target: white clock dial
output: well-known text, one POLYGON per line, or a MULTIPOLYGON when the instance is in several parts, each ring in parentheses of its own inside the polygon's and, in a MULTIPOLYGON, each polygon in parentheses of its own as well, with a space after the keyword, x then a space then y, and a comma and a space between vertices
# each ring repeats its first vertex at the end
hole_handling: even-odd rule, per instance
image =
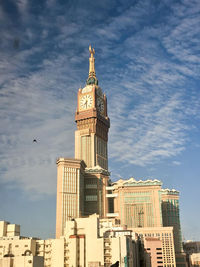
POLYGON ((80 107, 83 109, 87 109, 92 107, 93 100, 91 95, 86 95, 82 97, 80 101, 80 107))
POLYGON ((102 114, 104 110, 104 103, 103 99, 99 98, 97 98, 97 108, 102 114))

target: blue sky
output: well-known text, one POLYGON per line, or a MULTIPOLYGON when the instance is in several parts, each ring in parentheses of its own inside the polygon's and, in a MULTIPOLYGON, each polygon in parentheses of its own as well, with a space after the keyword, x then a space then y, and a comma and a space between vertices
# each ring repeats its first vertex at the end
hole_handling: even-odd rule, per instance
POLYGON ((89 43, 95 47, 96 71, 99 83, 108 98, 108 109, 111 125, 109 136, 109 164, 113 182, 119 178, 154 179, 162 180, 164 188, 174 188, 180 191, 180 208, 182 231, 185 239, 200 240, 199 210, 200 194, 200 166, 199 162, 200 156, 200 77, 200 4, 199 0, 144 0, 140 1, 114 0, 88 1, 82 0, 73 1, 41 0, 7 0, 0 3, 0 163, 0 219, 21 224, 23 235, 44 237, 54 237, 55 231, 56 197, 56 157, 74 157, 74 132, 76 128, 74 121, 78 88, 85 85, 88 74, 89 43), (32 142, 33 138, 37 138, 38 144, 32 142))

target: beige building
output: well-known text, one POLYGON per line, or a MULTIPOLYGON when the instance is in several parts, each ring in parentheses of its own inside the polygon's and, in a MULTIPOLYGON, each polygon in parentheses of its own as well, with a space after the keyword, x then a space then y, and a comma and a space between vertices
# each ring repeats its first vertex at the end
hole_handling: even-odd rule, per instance
POLYGON ((162 227, 161 200, 161 191, 160 193, 162 183, 157 180, 136 181, 133 177, 128 180, 123 180, 121 179, 113 183, 112 186, 107 188, 108 190, 112 190, 112 194, 114 199, 114 211, 115 215, 120 221, 122 225, 127 225, 128 228, 143 227, 162 227))
POLYGON ((20 234, 20 226, 16 224, 11 224, 7 222, 3 221, 0 221, 0 267, 42 267, 44 266, 44 262, 43 257, 40 257, 36 255, 36 239, 30 238, 21 237, 20 234))
MULTIPOLYGON (((141 180, 137 181, 133 178, 126 180, 121 179, 115 182, 110 186, 106 188, 110 193, 106 197, 114 199, 114 211, 113 216, 118 219, 122 225, 127 225, 128 229, 131 229, 137 233, 142 229, 151 229, 160 227, 160 231, 168 226, 173 227, 173 238, 176 260, 172 257, 174 257, 170 250, 166 250, 167 254, 163 253, 164 261, 167 265, 167 258, 171 257, 172 262, 168 266, 173 266, 176 261, 176 266, 182 267, 186 265, 186 257, 183 252, 182 245, 180 224, 179 211, 179 192, 175 190, 163 189, 161 188, 162 184, 159 180, 141 180)), ((168 242, 164 238, 162 242, 168 242)))
POLYGON ((109 179, 108 164, 108 151, 107 147, 108 137, 108 133, 110 125, 110 121, 107 112, 107 101, 106 96, 102 91, 98 84, 95 69, 94 49, 90 47, 89 70, 89 75, 85 87, 78 90, 77 104, 77 108, 75 116, 75 120, 77 125, 77 129, 75 133, 75 159, 61 158, 57 159, 57 195, 56 230, 56 237, 58 238, 63 235, 64 228, 66 222, 73 218, 77 218, 95 213, 99 214, 101 217, 105 217, 108 212, 108 201, 106 197, 106 187, 108 184, 109 179))
POLYGON ((89 216, 88 218, 78 218, 71 221, 66 224, 65 235, 66 239, 68 243, 69 255, 69 266, 109 266, 119 260, 120 266, 139 266, 136 261, 137 255, 137 250, 135 250, 134 243, 132 240, 132 231, 124 229, 118 225, 115 225, 115 220, 111 220, 99 219, 99 215, 94 214, 89 216), (71 252, 73 254, 71 257, 71 252))
POLYGON ((162 241, 157 237, 145 237, 144 240, 144 248, 146 252, 146 267, 152 267, 150 266, 157 267, 163 267, 163 263, 162 248, 162 241))
POLYGON ((139 259, 137 243, 137 236, 129 230, 123 229, 120 225, 116 224, 116 220, 112 219, 100 219, 98 215, 94 214, 86 218, 78 218, 67 221, 65 230, 64 231, 64 236, 58 239, 41 240, 37 240, 29 238, 23 238, 19 236, 10 236, 8 240, 4 239, 0 240, 0 266, 5 267, 63 267, 81 266, 84 267, 89 266, 93 267, 98 266, 109 266, 119 260, 121 266, 128 266, 139 267, 139 259))
POLYGON ((145 242, 145 239, 148 238, 155 238, 159 239, 162 243, 162 250, 158 251, 157 254, 158 255, 162 256, 163 260, 163 267, 176 267, 175 251, 174 246, 173 231, 173 227, 143 227, 145 228, 139 227, 141 228, 133 228, 132 230, 138 234, 143 242, 145 242))
POLYGON ((59 239, 38 240, 37 239, 36 246, 36 254, 44 259, 44 267, 62 267, 67 265, 65 264, 68 260, 68 251, 66 239, 63 237, 59 239))
POLYGON ((88 168, 92 168, 98 166, 106 170, 108 169, 108 152, 107 148, 108 136, 108 132, 110 125, 110 121, 108 117, 107 110, 107 102, 106 95, 102 91, 98 84, 95 71, 95 62, 94 55, 95 51, 90 46, 89 49, 90 53, 89 64, 89 75, 86 84, 85 88, 80 88, 78 92, 77 103, 77 108, 75 116, 75 120, 77 125, 77 130, 75 133, 75 158, 79 159, 84 160, 88 168))
POLYGON ((67 221, 73 218, 80 217, 84 215, 84 171, 86 166, 84 161, 79 160, 75 159, 63 158, 59 158, 57 161, 57 199, 56 222, 56 239, 63 235, 66 222, 67 221))
POLYGON ((4 221, 0 221, 0 239, 4 239, 2 238, 8 239, 6 238, 11 237, 16 236, 14 237, 20 236, 20 225, 15 224, 11 224, 8 222, 4 221))
POLYGON ((44 265, 43 258, 41 257, 29 255, 25 256, 21 256, 9 257, 5 257, 1 259, 0 260, 0 267, 43 267, 44 265))

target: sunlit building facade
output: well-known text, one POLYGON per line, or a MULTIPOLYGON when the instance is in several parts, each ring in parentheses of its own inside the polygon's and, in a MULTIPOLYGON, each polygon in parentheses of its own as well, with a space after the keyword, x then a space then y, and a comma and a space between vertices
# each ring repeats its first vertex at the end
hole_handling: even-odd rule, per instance
POLYGON ((139 228, 133 228, 133 232, 134 231, 138 234, 146 246, 145 239, 148 238, 156 238, 160 240, 161 240, 162 244, 161 250, 157 251, 157 255, 158 255, 162 256, 162 260, 157 260, 160 261, 159 266, 168 267, 177 267, 176 262, 174 245, 173 232, 173 227, 147 227, 141 228, 143 227, 139 228))
POLYGON ((30 238, 24 237, 20 235, 20 225, 15 224, 11 224, 8 222, 4 221, 0 221, 0 267, 44 267, 44 261, 43 257, 38 256, 36 252, 36 244, 37 240, 34 238, 30 238))
POLYGON ((127 225, 128 228, 143 227, 158 227, 162 226, 161 201, 161 191, 160 193, 162 183, 157 180, 136 181, 133 177, 128 180, 119 180, 112 184, 114 200, 114 213, 118 215, 117 218, 120 219, 121 224, 127 225))
MULTIPOLYGON (((179 213, 179 192, 175 190, 163 189, 161 181, 157 180, 141 180, 137 181, 133 178, 126 180, 121 179, 113 183, 107 190, 112 193, 108 194, 109 198, 113 197, 114 201, 114 216, 119 220, 122 225, 127 225, 127 227, 137 233, 145 231, 153 231, 159 228, 159 238, 156 234, 155 238, 162 240, 163 264, 164 267, 172 267, 177 266, 181 267, 186 266, 186 261, 185 252, 183 254, 179 213), (169 227, 171 227, 171 233, 165 233, 165 230, 169 227), (170 249, 165 249, 170 245, 170 249)), ((154 237, 154 234, 152 236, 150 232, 148 234, 150 237, 154 237)))
POLYGON ((115 219, 100 219, 96 213, 85 218, 77 218, 67 221, 63 236, 57 239, 38 240, 33 238, 23 237, 19 235, 15 236, 15 232, 8 237, 6 236, 0 236, 0 267, 69 267, 73 266, 108 267, 119 260, 120 266, 124 267, 129 266, 136 267, 140 267, 139 262, 137 239, 137 235, 117 224, 115 219))
POLYGON ((84 171, 86 166, 84 161, 74 159, 64 158, 59 158, 57 161, 57 200, 56 223, 56 239, 63 235, 66 222, 67 221, 73 218, 80 217, 84 215, 84 171))
POLYGON ((108 137, 108 133, 110 125, 110 121, 107 112, 107 100, 106 96, 102 91, 98 84, 95 69, 95 60, 94 55, 95 51, 90 46, 89 73, 85 88, 78 89, 77 100, 77 107, 75 115, 75 120, 77 125, 77 129, 75 132, 75 159, 61 158, 57 159, 57 202, 56 237, 58 238, 63 235, 66 222, 73 218, 77 218, 89 215, 95 213, 100 215, 100 217, 105 217, 108 212, 108 201, 106 197, 106 187, 109 183, 108 160, 108 151, 107 147, 108 137))
POLYGON ((146 267, 152 267, 150 266, 159 267, 163 267, 163 263, 162 246, 162 241, 160 238, 156 237, 145 237, 144 240, 144 248, 146 253, 144 253, 145 257, 146 257, 145 261, 146 263, 146 267))

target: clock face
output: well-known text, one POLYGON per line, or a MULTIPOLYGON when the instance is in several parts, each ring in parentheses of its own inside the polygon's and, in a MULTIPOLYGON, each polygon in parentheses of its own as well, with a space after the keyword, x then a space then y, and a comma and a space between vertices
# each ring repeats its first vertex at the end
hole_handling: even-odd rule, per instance
POLYGON ((80 107, 83 109, 87 109, 92 107, 93 99, 91 95, 85 95, 81 98, 80 103, 80 107))
POLYGON ((104 103, 103 99, 99 98, 97 98, 97 106, 98 112, 99 110, 102 114, 104 111, 104 103))

